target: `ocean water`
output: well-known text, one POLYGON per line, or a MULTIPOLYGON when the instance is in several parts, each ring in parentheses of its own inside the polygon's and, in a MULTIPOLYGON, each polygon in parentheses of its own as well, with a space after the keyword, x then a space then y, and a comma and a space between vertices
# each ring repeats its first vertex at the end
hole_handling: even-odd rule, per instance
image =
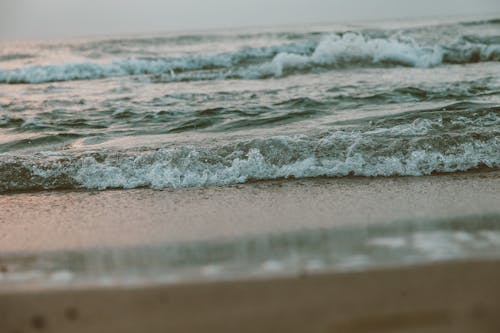
POLYGON ((448 20, 285 27, 191 33, 99 37, 44 41, 13 41, 0 43, 0 192, 58 189, 161 188, 234 184, 253 180, 326 176, 361 176, 422 175, 478 169, 497 169, 500 164, 500 19, 462 21, 448 20))

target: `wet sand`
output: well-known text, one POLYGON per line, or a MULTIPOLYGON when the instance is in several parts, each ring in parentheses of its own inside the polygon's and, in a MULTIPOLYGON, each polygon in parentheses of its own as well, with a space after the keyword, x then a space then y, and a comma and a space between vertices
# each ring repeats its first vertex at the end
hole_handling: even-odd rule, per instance
POLYGON ((0 290, 0 332, 100 332, 113 333, 142 332, 215 332, 219 333, 250 332, 331 332, 354 333, 391 332, 468 332, 496 333, 500 331, 500 261, 476 261, 472 262, 455 262, 348 273, 309 275, 271 279, 164 285, 153 285, 131 288, 116 287, 49 290, 0 290))
MULTIPOLYGON (((48 288, 43 284, 28 287, 22 283, 0 284, 0 332, 202 332, 440 332, 500 332, 500 260, 493 258, 442 262, 343 273, 327 272, 225 281, 178 281, 170 284, 150 283, 131 285, 112 284, 107 286, 62 284, 48 288)), ((224 187, 197 188, 157 191, 146 189, 106 191, 62 191, 0 195, 0 259, 13 253, 23 253, 33 256, 52 250, 59 251, 169 243, 183 241, 221 239, 247 235, 286 232, 293 230, 382 224, 402 220, 455 217, 466 215, 499 213, 500 171, 418 177, 368 178, 325 178, 260 182, 224 187)))
POLYGON ((450 217, 500 212, 500 171, 487 172, 473 172, 421 177, 357 178, 327 178, 269 181, 222 187, 175 189, 162 191, 146 189, 99 191, 59 191, 0 195, 0 253, 125 246, 198 240, 228 238, 245 235, 287 232, 301 229, 332 228, 339 226, 378 224, 403 220, 450 217))

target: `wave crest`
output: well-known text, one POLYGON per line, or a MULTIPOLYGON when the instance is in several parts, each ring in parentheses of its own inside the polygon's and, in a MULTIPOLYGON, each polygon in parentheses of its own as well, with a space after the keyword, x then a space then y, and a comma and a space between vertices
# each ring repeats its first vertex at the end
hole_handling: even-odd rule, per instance
POLYGON ((325 176, 361 176, 424 175, 436 172, 457 172, 481 167, 496 168, 500 167, 500 138, 494 133, 487 134, 439 135, 433 134, 433 128, 441 126, 438 122, 427 119, 417 119, 411 123, 389 127, 383 127, 364 132, 337 131, 316 136, 297 135, 293 136, 281 136, 243 141, 210 147, 198 147, 194 146, 144 151, 119 151, 44 153, 16 157, 7 155, 0 156, 0 191, 70 188, 85 188, 92 189, 149 187, 154 188, 236 184, 252 180, 325 176))
POLYGON ((390 66, 431 67, 447 63, 470 63, 484 61, 500 61, 500 45, 495 37, 488 39, 465 36, 455 43, 448 45, 421 45, 409 37, 394 36, 381 38, 374 38, 358 33, 346 33, 325 35, 319 42, 311 40, 289 44, 258 48, 246 48, 233 52, 172 58, 138 58, 118 59, 110 63, 85 62, 26 67, 10 70, 0 70, 0 83, 37 83, 57 81, 84 80, 145 74, 161 76, 160 79, 166 81, 191 80, 208 80, 229 78, 236 79, 250 79, 281 76, 304 71, 324 70, 347 67, 390 66))

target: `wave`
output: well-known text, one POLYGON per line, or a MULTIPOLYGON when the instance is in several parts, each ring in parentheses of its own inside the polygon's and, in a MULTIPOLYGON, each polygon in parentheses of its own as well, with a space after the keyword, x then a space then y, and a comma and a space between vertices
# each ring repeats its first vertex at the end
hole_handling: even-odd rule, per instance
POLYGON ((470 25, 472 26, 477 25, 496 25, 500 24, 500 18, 494 18, 492 19, 480 20, 465 22, 460 23, 465 26, 470 25))
POLYGON ((110 63, 84 62, 79 62, 51 65, 41 65, 31 66, 10 70, 0 70, 0 83, 37 83, 61 81, 84 80, 145 74, 167 74, 176 81, 176 74, 188 71, 193 71, 223 69, 229 69, 233 67, 272 57, 280 52, 300 53, 309 51, 314 45, 313 41, 301 42, 263 48, 245 48, 236 52, 168 58, 155 57, 118 59, 110 63))
POLYGON ((36 56, 32 54, 20 53, 10 53, 6 54, 0 55, 0 62, 3 62, 17 60, 28 59, 35 58, 36 56))
MULTIPOLYGON (((364 130, 338 130, 315 135, 292 135, 240 140, 231 143, 208 146, 188 146, 169 148, 118 151, 108 150, 88 152, 48 152, 29 155, 0 154, 0 191, 11 191, 74 188, 99 189, 148 187, 157 189, 212 185, 229 185, 254 180, 327 176, 416 176, 444 172, 455 172, 485 167, 494 169, 500 167, 500 136, 497 130, 470 132, 475 128, 497 126, 500 119, 493 114, 487 113, 474 119, 463 119, 461 128, 456 116, 454 122, 443 117, 417 118, 412 114, 406 116, 409 122, 403 124, 397 119, 382 119, 370 122, 364 130), (443 134, 439 131, 447 121, 451 131, 443 134), (462 129, 467 125, 468 131, 462 129)), ((454 108, 459 111, 463 103, 458 103, 454 108)), ((437 111, 428 111, 431 115, 437 111)))
POLYGON ((270 77, 279 77, 296 73, 352 67, 388 66, 432 67, 444 64, 463 64, 487 61, 500 61, 500 45, 497 38, 483 38, 471 36, 463 36, 455 43, 439 45, 422 45, 409 37, 394 36, 374 38, 361 33, 347 33, 326 35, 318 41, 313 39, 289 44, 258 48, 246 48, 233 52, 172 58, 136 58, 118 59, 110 63, 84 62, 25 67, 9 70, 0 70, 0 83, 38 83, 58 81, 83 80, 146 74, 160 76, 155 79, 166 81, 228 79, 256 79, 270 77))
MULTIPOLYGON (((148 53, 147 48, 153 46, 186 46, 204 43, 219 43, 239 41, 252 40, 256 38, 261 39, 271 39, 298 40, 313 36, 318 33, 276 32, 265 32, 257 33, 238 34, 189 34, 170 36, 150 36, 131 38, 114 38, 91 41, 83 43, 75 43, 63 46, 70 48, 74 52, 96 58, 106 54, 125 54, 133 50, 141 49, 141 53, 148 53)), ((61 45, 49 45, 49 49, 61 47, 61 45)))

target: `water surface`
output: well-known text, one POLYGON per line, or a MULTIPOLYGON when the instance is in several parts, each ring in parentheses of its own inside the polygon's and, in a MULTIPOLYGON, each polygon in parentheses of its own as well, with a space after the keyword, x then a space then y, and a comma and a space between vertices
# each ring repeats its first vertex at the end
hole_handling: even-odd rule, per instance
POLYGON ((500 161, 500 20, 454 22, 445 21, 360 25, 331 25, 192 34, 162 34, 151 36, 123 36, 29 42, 2 42, 0 49, 0 192, 67 188, 95 189, 148 187, 157 188, 233 184, 251 180, 289 177, 421 175, 442 172, 454 172, 480 168, 497 169, 500 161))

